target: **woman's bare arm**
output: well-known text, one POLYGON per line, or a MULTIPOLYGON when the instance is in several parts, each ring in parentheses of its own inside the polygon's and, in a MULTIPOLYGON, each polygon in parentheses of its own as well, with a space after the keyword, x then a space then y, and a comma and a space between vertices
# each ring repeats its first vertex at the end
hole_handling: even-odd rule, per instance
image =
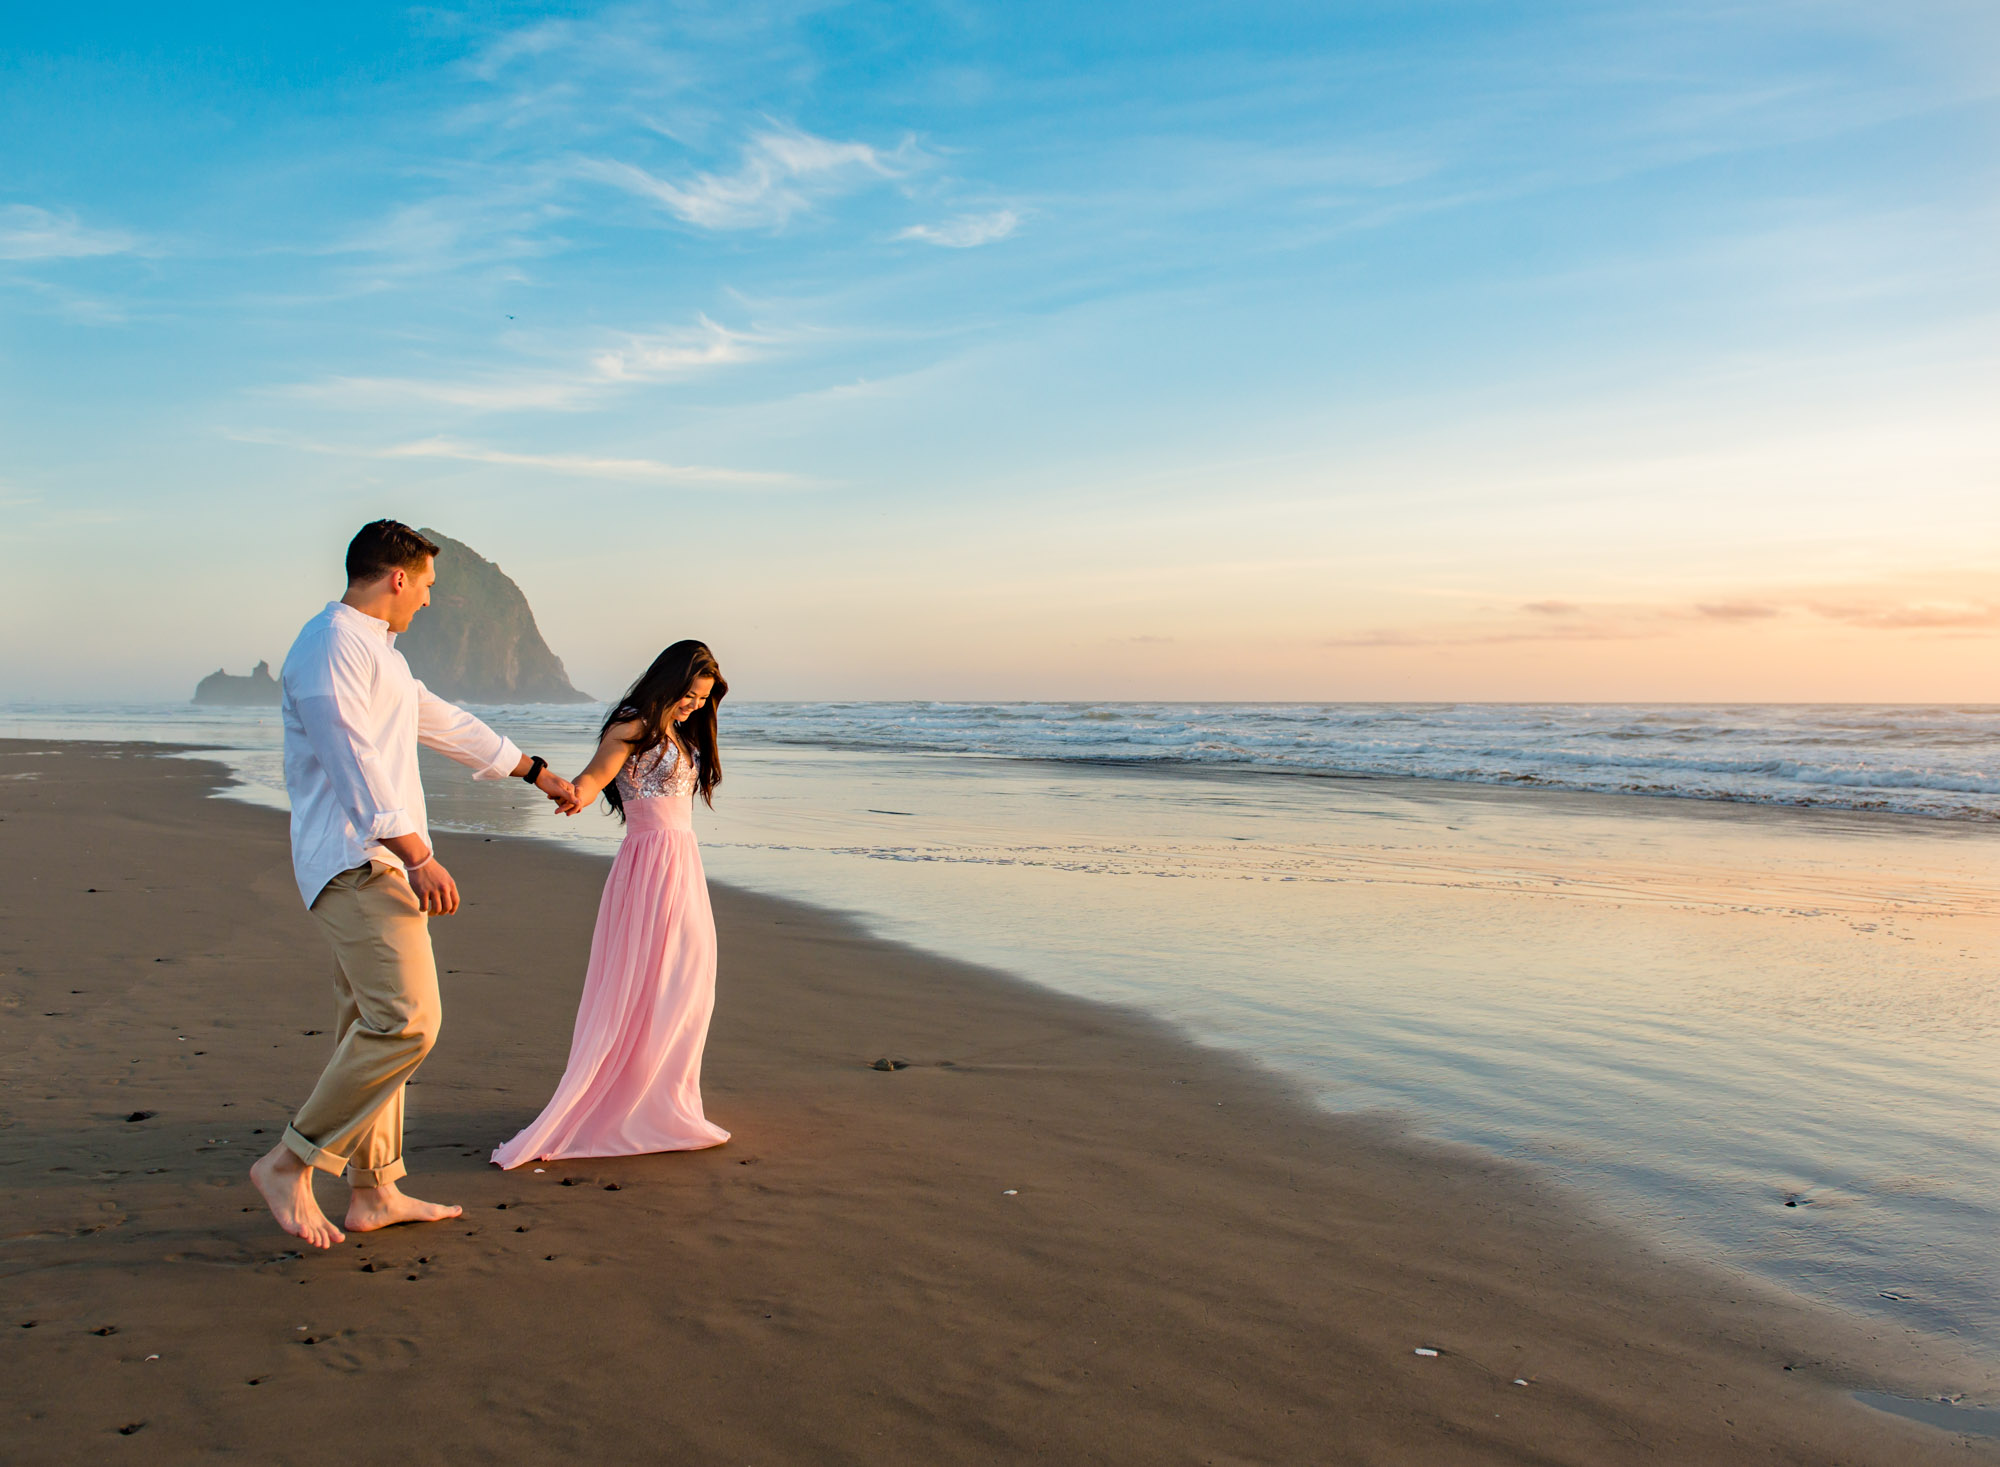
POLYGON ((591 761, 572 783, 574 792, 571 800, 558 802, 558 810, 564 814, 573 815, 590 806, 623 766, 631 752, 630 740, 640 734, 641 722, 635 719, 615 724, 607 729, 591 761))

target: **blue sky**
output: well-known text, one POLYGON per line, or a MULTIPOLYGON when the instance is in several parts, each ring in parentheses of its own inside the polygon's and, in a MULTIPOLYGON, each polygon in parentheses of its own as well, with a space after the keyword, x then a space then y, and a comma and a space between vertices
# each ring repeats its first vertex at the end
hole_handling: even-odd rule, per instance
POLYGON ((582 686, 609 693, 671 639, 706 636, 748 696, 1991 699, 2000 613, 1999 11, 1980 3, 1419 4, 345 7, 336 21, 247 8, 14 16, 0 58, 0 433, 2 698, 182 694, 205 671, 280 656, 301 619, 334 593, 345 535, 381 513, 447 529, 519 579, 582 686))

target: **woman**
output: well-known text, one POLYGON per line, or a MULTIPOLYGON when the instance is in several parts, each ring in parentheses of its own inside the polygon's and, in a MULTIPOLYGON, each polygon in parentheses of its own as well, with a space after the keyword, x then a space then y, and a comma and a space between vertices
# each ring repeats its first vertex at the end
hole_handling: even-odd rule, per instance
POLYGON ((628 827, 603 892, 566 1072, 547 1106, 532 1124, 492 1154, 495 1163, 509 1169, 530 1161, 699 1149, 725 1143, 730 1134, 705 1119, 699 1088, 700 1065, 714 999, 716 941, 707 888, 691 818, 695 792, 709 804, 720 777, 716 711, 728 688, 708 647, 691 639, 667 647, 606 718, 597 752, 559 809, 572 816, 603 794, 628 827))

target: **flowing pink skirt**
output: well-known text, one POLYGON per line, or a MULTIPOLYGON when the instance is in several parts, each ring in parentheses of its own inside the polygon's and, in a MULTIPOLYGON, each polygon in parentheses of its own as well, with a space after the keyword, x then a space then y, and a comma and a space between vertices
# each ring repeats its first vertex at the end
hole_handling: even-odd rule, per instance
POLYGON ((531 1125, 493 1153, 492 1161, 507 1169, 535 1160, 624 1155, 706 1148, 726 1142, 730 1134, 705 1119, 699 1087, 700 1067, 714 1001, 716 938, 705 877, 691 821, 691 796, 627 799, 628 830, 604 887, 566 1071, 549 1104, 531 1125))

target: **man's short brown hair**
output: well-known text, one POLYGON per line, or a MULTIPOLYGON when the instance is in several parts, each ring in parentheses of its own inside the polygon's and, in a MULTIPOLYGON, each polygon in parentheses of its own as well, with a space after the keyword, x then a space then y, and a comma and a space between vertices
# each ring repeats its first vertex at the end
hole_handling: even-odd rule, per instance
POLYGON ((425 560, 436 555, 440 547, 409 526, 393 520, 383 519, 365 525, 350 542, 346 552, 346 570, 350 584, 366 584, 376 580, 392 570, 401 569, 414 573, 422 569, 425 560))

